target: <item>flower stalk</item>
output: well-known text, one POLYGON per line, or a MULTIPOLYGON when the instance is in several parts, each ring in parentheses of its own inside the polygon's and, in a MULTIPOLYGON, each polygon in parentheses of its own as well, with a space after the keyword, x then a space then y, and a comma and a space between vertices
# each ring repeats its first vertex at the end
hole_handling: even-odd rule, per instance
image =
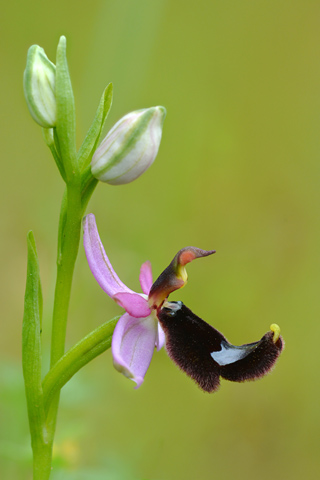
POLYGON ((52 367, 64 353, 64 348, 69 304, 71 292, 73 273, 79 247, 82 214, 80 185, 67 185, 67 198, 66 221, 62 230, 60 239, 61 251, 57 260, 57 276, 54 303, 52 329, 51 356, 50 363, 52 367))
MULTIPOLYGON (((60 240, 61 248, 61 254, 58 253, 57 264, 57 275, 55 291, 52 325, 51 348, 51 353, 50 366, 53 367, 56 363, 64 355, 66 330, 74 268, 79 248, 82 210, 81 205, 80 185, 67 185, 67 199, 66 222, 61 232, 62 236, 60 240)), ((50 436, 53 440, 55 430, 59 401, 60 392, 58 391, 52 403, 52 408, 48 411, 47 422, 50 436)))
MULTIPOLYGON (((65 353, 65 340, 74 269, 80 242, 82 217, 99 180, 93 176, 91 169, 91 161, 98 147, 105 123, 112 104, 113 88, 111 82, 105 89, 101 97, 95 117, 79 150, 76 150, 76 123, 74 98, 66 54, 66 39, 62 36, 57 47, 56 66, 49 60, 41 47, 34 45, 29 49, 24 77, 24 91, 28 107, 32 117, 42 128, 44 140, 51 152, 66 187, 61 203, 58 233, 57 264, 57 273, 54 298, 50 360, 50 368, 42 381, 41 321, 42 311, 42 298, 39 265, 36 247, 32 231, 28 235, 28 261, 23 328, 23 368, 33 455, 34 480, 48 480, 51 472, 52 451, 61 389, 79 369, 109 348, 118 317, 103 324, 90 333, 65 353)), ((143 136, 145 145, 149 146, 148 159, 152 164, 159 147, 160 137, 154 146, 151 141, 153 130, 143 136)), ((148 167, 140 161, 139 166, 130 181, 140 175, 148 167)), ((149 110, 149 114, 156 118, 159 112, 158 108, 149 110)), ((131 160, 135 163, 135 158, 131 156, 131 160)), ((127 164, 123 168, 128 169, 127 164)))
POLYGON ((205 392, 214 392, 219 388, 220 378, 237 382, 256 379, 266 375, 274 366, 284 346, 279 327, 273 323, 268 331, 259 341, 238 346, 232 344, 217 330, 196 315, 181 302, 169 302, 169 295, 186 284, 188 277, 185 265, 196 259, 212 255, 215 250, 204 250, 191 246, 180 249, 166 269, 153 281, 151 265, 148 261, 142 264, 139 277, 142 293, 133 291, 122 282, 112 267, 100 239, 93 213, 83 219, 85 252, 92 273, 101 287, 126 312, 101 325, 82 339, 65 353, 65 341, 74 270, 80 243, 82 219, 89 201, 99 181, 114 185, 122 185, 133 181, 145 172, 154 161, 160 145, 163 123, 166 113, 164 107, 154 107, 129 113, 117 122, 98 147, 104 125, 112 104, 113 88, 111 83, 104 90, 93 122, 79 150, 76 150, 76 123, 74 98, 66 54, 66 38, 61 36, 57 50, 56 65, 50 62, 41 47, 35 45, 29 49, 24 80, 24 89, 28 107, 33 118, 43 129, 43 137, 52 154, 61 176, 66 186, 61 205, 58 231, 57 270, 52 321, 50 368, 42 380, 42 347, 41 342, 42 296, 38 255, 32 231, 28 235, 28 257, 24 315, 22 357, 33 457, 34 480, 50 480, 52 454, 61 389, 83 366, 111 347, 114 367, 135 383, 137 389, 142 385, 155 349, 159 350, 165 345, 170 359, 205 392))

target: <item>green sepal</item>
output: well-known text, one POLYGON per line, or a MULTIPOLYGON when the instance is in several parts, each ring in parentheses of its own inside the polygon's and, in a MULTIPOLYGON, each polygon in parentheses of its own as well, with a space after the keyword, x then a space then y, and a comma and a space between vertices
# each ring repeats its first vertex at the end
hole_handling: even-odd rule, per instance
POLYGON ((62 36, 57 47, 56 66, 56 89, 57 115, 56 131, 61 157, 66 174, 67 179, 71 181, 79 170, 77 163, 76 150, 76 133, 75 110, 74 97, 68 67, 66 52, 66 38, 62 36))
POLYGON ((81 146, 77 156, 79 164, 83 170, 90 162, 92 157, 98 145, 102 132, 107 117, 112 105, 113 95, 113 86, 110 82, 105 89, 103 93, 94 119, 81 146))
POLYGON ((48 412, 51 402, 54 397, 69 380, 85 365, 108 349, 111 345, 112 337, 115 327, 120 317, 118 316, 101 325, 81 340, 62 356, 48 372, 43 381, 43 386, 45 411, 48 412))
POLYGON ((56 144, 54 136, 54 129, 50 129, 44 128, 42 130, 44 139, 51 152, 54 159, 58 168, 62 178, 66 183, 66 175, 59 151, 59 145, 56 144))
POLYGON ((38 259, 35 241, 31 230, 27 236, 28 253, 27 276, 24 306, 24 311, 22 335, 22 354, 23 370, 30 428, 33 449, 41 443, 46 442, 45 416, 44 407, 41 377, 41 340, 42 318, 42 295, 38 259))

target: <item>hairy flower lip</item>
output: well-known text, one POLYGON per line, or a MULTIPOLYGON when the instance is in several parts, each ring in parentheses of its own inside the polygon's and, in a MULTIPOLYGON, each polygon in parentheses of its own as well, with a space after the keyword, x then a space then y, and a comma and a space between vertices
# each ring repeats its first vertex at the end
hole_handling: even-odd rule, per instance
POLYGON ((274 342, 274 333, 273 329, 266 333, 258 342, 237 346, 231 345, 220 332, 197 316, 181 302, 165 302, 157 312, 159 321, 165 333, 166 339, 166 349, 169 356, 177 365, 181 369, 198 384, 201 389, 209 393, 216 391, 220 385, 220 377, 230 381, 239 382, 258 379, 271 371, 284 347, 284 342, 281 336, 274 342))

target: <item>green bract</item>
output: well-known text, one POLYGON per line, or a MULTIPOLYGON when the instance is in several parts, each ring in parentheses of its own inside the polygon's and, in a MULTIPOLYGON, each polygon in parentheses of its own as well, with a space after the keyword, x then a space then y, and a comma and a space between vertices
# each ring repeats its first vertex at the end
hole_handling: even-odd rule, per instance
POLYGON ((92 175, 99 180, 110 184, 117 185, 129 183, 139 177, 153 162, 157 155, 160 144, 164 119, 166 115, 165 107, 159 106, 131 112, 120 119, 109 132, 93 156, 91 164, 92 175))
POLYGON ((26 68, 24 72, 24 92, 28 107, 31 114, 35 121, 41 126, 45 128, 50 128, 55 126, 56 122, 56 109, 55 86, 55 79, 56 67, 47 57, 44 50, 36 44, 29 48, 27 58, 26 68))

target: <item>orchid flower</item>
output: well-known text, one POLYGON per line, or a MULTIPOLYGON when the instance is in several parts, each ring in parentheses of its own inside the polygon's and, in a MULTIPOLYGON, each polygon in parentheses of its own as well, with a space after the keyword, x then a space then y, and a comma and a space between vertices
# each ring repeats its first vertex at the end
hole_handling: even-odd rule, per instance
POLYGON ((101 242, 93 213, 84 217, 84 246, 90 269, 101 288, 125 310, 115 328, 112 340, 112 354, 115 368, 136 383, 136 389, 142 384, 153 355, 155 347, 159 350, 165 345, 168 354, 172 360, 206 392, 216 391, 220 384, 220 377, 237 382, 259 378, 271 370, 283 348, 283 343, 278 325, 272 324, 269 332, 257 342, 240 346, 231 345, 222 334, 198 317, 181 302, 167 302, 170 293, 184 286, 187 281, 187 274, 185 265, 195 259, 213 254, 214 250, 207 251, 194 247, 185 247, 177 253, 170 264, 153 283, 150 261, 142 265, 139 277, 142 293, 137 293, 128 288, 119 278, 112 267, 101 242))
POLYGON ((126 310, 117 323, 112 340, 112 353, 115 368, 129 378, 136 382, 137 388, 142 384, 145 375, 150 364, 155 346, 160 350, 164 344, 164 333, 158 322, 154 311, 150 309, 147 299, 152 285, 152 274, 150 262, 145 262, 141 267, 139 279, 143 293, 136 293, 123 284, 113 269, 105 252, 98 233, 94 215, 89 213, 84 220, 84 247, 90 268, 95 278, 103 290, 122 307, 126 310))

